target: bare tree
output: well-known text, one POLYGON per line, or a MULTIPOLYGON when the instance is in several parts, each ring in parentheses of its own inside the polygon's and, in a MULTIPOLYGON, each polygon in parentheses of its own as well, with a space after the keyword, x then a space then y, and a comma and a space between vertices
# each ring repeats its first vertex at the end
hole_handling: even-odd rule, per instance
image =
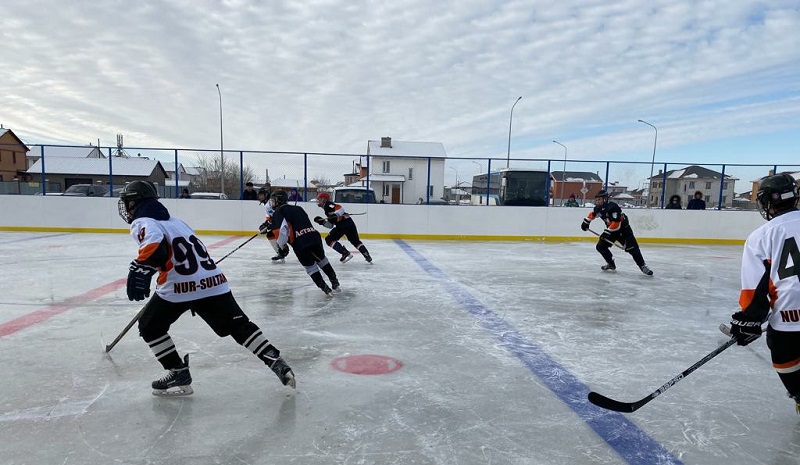
MULTIPOLYGON (((216 192, 220 192, 221 175, 220 177, 221 166, 219 157, 215 155, 205 154, 198 154, 197 159, 197 166, 206 173, 200 184, 200 189, 204 191, 216 192)), ((224 165, 224 178, 225 194, 232 199, 238 199, 240 195, 240 168, 238 162, 234 162, 229 159, 224 165)), ((252 181, 255 177, 254 171, 249 165, 245 165, 242 171, 244 182, 252 181)))

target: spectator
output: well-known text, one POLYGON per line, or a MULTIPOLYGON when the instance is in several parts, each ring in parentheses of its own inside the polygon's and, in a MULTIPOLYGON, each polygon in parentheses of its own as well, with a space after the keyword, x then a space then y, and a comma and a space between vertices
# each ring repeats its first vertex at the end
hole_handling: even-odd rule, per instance
POLYGON ((579 207, 575 194, 571 194, 569 197, 568 201, 563 205, 566 207, 579 207))
POLYGON ((258 200, 258 194, 255 190, 252 182, 247 182, 245 185, 245 189, 242 193, 240 199, 243 200, 258 200))
POLYGON ((297 188, 292 188, 289 196, 287 200, 291 202, 304 201, 303 197, 299 193, 297 188))
POLYGON ((689 200, 687 206, 687 210, 705 210, 706 204, 703 199, 703 195, 701 191, 696 191, 693 198, 689 200))
POLYGON ((681 199, 679 195, 673 195, 672 197, 671 195, 669 202, 665 207, 665 209, 682 209, 681 203, 681 199))
POLYGON ((187 188, 183 188, 183 189, 180 195, 179 196, 180 199, 186 199, 191 198, 191 197, 187 188))

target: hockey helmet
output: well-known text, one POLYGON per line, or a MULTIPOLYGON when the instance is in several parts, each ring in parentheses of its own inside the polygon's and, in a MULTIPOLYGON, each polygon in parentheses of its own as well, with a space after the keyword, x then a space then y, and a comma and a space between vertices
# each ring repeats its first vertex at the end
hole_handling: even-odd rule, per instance
POLYGON ((285 191, 279 190, 280 191, 272 192, 271 197, 272 207, 277 210, 280 206, 285 205, 288 201, 288 195, 285 191))
POLYGON ((781 173, 763 178, 758 189, 757 198, 761 214, 768 221, 786 211, 795 208, 800 198, 797 183, 793 177, 786 173, 781 173))
POLYGON ((146 181, 137 180, 129 183, 120 191, 118 205, 118 212, 121 218, 129 224, 133 221, 132 213, 138 203, 142 200, 152 198, 157 199, 158 195, 154 185, 146 181))
POLYGON ((602 189, 595 194, 595 198, 603 198, 607 200, 609 197, 609 193, 604 189, 602 189))
POLYGON ((262 187, 258 190, 257 194, 257 198, 261 204, 265 204, 269 201, 271 193, 270 189, 267 187, 262 187))
POLYGON ((330 194, 326 192, 322 192, 317 195, 316 199, 319 206, 322 206, 325 202, 329 202, 330 200, 330 194))

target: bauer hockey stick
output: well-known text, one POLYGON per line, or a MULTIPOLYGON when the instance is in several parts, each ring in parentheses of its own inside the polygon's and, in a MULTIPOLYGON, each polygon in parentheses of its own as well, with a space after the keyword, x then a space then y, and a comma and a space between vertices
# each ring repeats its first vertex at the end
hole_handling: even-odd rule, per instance
POLYGON ((613 242, 607 239, 602 237, 602 234, 598 233, 592 229, 591 228, 587 230, 599 237, 610 244, 614 245, 623 250, 625 250, 625 248, 621 245, 616 242, 613 242))
MULTIPOLYGON (((105 346, 105 351, 106 353, 110 352, 113 348, 125 335, 132 327, 141 317, 145 310, 146 306, 143 306, 142 308, 133 318, 113 341, 109 344, 105 346)), ((226 258, 241 248, 260 234, 260 232, 255 234, 248 239, 240 245, 224 256, 220 259, 215 262, 220 263, 226 258)))
POLYGON ((604 396, 593 391, 588 394, 588 400, 593 404, 605 409, 619 412, 628 413, 634 412, 667 390, 678 382, 722 352, 736 343, 736 338, 731 338, 696 363, 679 374, 650 394, 638 401, 629 403, 625 402, 621 402, 604 396))

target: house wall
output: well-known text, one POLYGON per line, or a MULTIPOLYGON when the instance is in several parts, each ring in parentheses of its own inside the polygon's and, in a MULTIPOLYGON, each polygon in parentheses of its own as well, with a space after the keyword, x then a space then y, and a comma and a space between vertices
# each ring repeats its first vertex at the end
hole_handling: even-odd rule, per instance
POLYGON ((24 146, 17 141, 10 131, 6 131, 0 138, 0 180, 5 181, 10 181, 18 177, 17 170, 23 171, 27 169, 26 163, 26 151, 24 146))
MULTIPOLYGON (((468 240, 546 240, 597 241, 596 237, 580 230, 579 225, 588 212, 588 208, 503 207, 357 204, 344 204, 350 213, 366 213, 353 217, 362 236, 376 238, 468 240)), ((118 215, 117 199, 51 196, 8 196, 0 196, 0 231, 128 232, 128 227, 118 215)), ((645 242, 741 244, 752 231, 764 223, 759 213, 752 211, 705 210, 701 211, 646 209, 625 209, 639 241, 645 242)), ((251 235, 254 227, 263 217, 263 207, 256 202, 240 201, 161 199, 173 214, 186 221, 202 234, 251 235)), ((313 217, 322 211, 313 202, 298 203, 313 217)), ((591 228, 601 231, 602 225, 596 221, 591 228)))
MULTIPOLYGON (((406 180, 402 183, 401 204, 415 204, 419 198, 426 198, 428 181, 428 158, 394 157, 390 158, 380 157, 372 157, 371 162, 373 169, 371 175, 389 174, 394 175, 402 175, 406 180), (390 171, 386 173, 382 172, 383 161, 390 161, 390 171), (408 179, 408 169, 413 167, 413 179, 408 179)), ((433 188, 432 198, 437 199, 444 197, 444 159, 431 159, 431 170, 430 181, 433 188)), ((381 187, 383 183, 372 183, 379 201, 382 197, 387 204, 391 199, 391 195, 381 196, 382 192, 381 187)), ((393 182, 386 182, 387 185, 393 182)))

